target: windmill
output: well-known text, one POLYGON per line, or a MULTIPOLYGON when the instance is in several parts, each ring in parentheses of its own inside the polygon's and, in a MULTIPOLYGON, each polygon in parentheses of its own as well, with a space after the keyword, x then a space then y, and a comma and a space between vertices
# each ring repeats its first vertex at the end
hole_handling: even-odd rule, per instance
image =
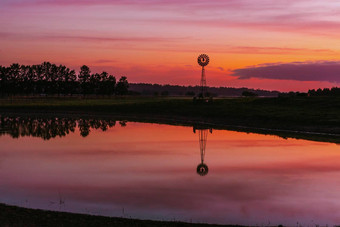
POLYGON ((200 83, 200 96, 203 100, 205 98, 207 91, 206 77, 205 72, 205 68, 203 68, 209 64, 209 56, 205 54, 200 54, 202 55, 199 55, 197 60, 199 65, 202 66, 201 80, 200 83))

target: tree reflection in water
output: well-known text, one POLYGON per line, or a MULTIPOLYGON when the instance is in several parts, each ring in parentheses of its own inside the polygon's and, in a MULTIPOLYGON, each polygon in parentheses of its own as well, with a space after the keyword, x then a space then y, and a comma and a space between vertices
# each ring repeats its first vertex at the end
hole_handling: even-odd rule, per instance
MULTIPOLYGON (((81 136, 85 137, 90 134, 91 129, 99 129, 105 131, 109 128, 116 126, 116 120, 83 118, 60 118, 56 117, 52 118, 26 117, 9 117, 0 115, 0 135, 9 135, 13 138, 17 138, 27 136, 39 137, 48 140, 57 137, 63 137, 70 133, 73 133, 78 126, 81 136)), ((125 121, 120 121, 119 124, 124 127, 128 123, 125 121)))
MULTIPOLYGON (((0 135, 9 135, 13 138, 17 138, 27 136, 39 137, 48 140, 57 137, 64 137, 70 133, 74 133, 77 127, 78 127, 81 137, 87 137, 93 129, 105 131, 109 128, 116 126, 116 120, 108 119, 74 118, 62 118, 56 117, 52 118, 26 117, 15 117, 1 116, 0 114, 0 135)), ((207 175, 209 170, 208 167, 204 162, 207 139, 208 132, 213 133, 211 128, 200 127, 194 126, 193 130, 194 132, 198 131, 199 139, 201 162, 197 167, 197 173, 202 176, 207 175)), ((121 127, 125 127, 127 125, 127 121, 123 120, 118 122, 121 127)))

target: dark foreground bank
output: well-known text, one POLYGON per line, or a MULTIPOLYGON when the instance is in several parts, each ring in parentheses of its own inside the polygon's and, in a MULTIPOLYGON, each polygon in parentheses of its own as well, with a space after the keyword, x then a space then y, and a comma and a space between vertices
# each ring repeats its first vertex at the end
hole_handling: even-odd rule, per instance
MULTIPOLYGON (((180 226, 186 227, 193 226, 202 227, 222 226, 224 225, 201 224, 196 224, 171 221, 173 222, 161 221, 141 220, 135 219, 117 218, 98 216, 79 214, 67 213, 63 212, 47 211, 35 209, 20 208, 20 207, 4 205, 5 204, 0 204, 0 226, 59 226, 57 227, 64 226, 82 226, 80 227, 89 226, 117 226, 121 227, 130 226, 147 226, 154 227, 163 226, 167 227, 180 226)), ((226 225, 231 227, 233 225, 226 225)))
POLYGON ((0 114, 12 113, 17 114, 23 113, 28 114, 65 114, 82 115, 86 114, 111 116, 116 115, 125 116, 142 119, 165 119, 164 123, 173 121, 182 122, 196 122, 214 125, 219 128, 229 126, 243 127, 268 132, 269 134, 274 131, 281 130, 280 134, 289 134, 296 132, 304 132, 309 136, 319 136, 332 137, 334 141, 338 141, 340 134, 340 98, 334 97, 292 97, 270 98, 242 98, 216 99, 211 103, 195 103, 192 99, 176 98, 129 97, 93 99, 85 99, 79 98, 28 98, 0 99, 0 114))

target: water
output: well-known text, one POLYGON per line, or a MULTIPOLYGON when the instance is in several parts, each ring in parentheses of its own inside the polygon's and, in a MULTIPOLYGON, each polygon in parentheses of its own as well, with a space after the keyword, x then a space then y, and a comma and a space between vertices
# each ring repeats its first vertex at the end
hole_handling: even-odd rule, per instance
POLYGON ((174 126, 144 123, 85 120, 23 120, 19 118, 1 119, 0 155, 0 202, 24 207, 102 215, 145 219, 251 225, 300 225, 307 226, 340 224, 340 146, 336 144, 282 138, 257 134, 220 130, 196 129, 194 134, 193 127, 174 126), (197 173, 197 165, 204 163, 209 168, 207 173, 204 168, 197 173), (205 136, 207 139, 205 153, 203 149, 205 136), (203 146, 201 152, 199 138, 203 146))

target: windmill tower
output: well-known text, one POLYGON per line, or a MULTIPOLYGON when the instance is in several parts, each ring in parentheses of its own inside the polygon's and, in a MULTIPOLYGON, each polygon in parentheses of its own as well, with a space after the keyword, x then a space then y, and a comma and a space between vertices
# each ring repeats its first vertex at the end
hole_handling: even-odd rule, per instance
POLYGON ((203 68, 209 64, 209 56, 205 54, 200 54, 202 55, 199 55, 197 60, 199 65, 202 66, 202 70, 200 84, 200 96, 203 100, 205 98, 207 91, 207 85, 206 81, 205 68, 203 68))

